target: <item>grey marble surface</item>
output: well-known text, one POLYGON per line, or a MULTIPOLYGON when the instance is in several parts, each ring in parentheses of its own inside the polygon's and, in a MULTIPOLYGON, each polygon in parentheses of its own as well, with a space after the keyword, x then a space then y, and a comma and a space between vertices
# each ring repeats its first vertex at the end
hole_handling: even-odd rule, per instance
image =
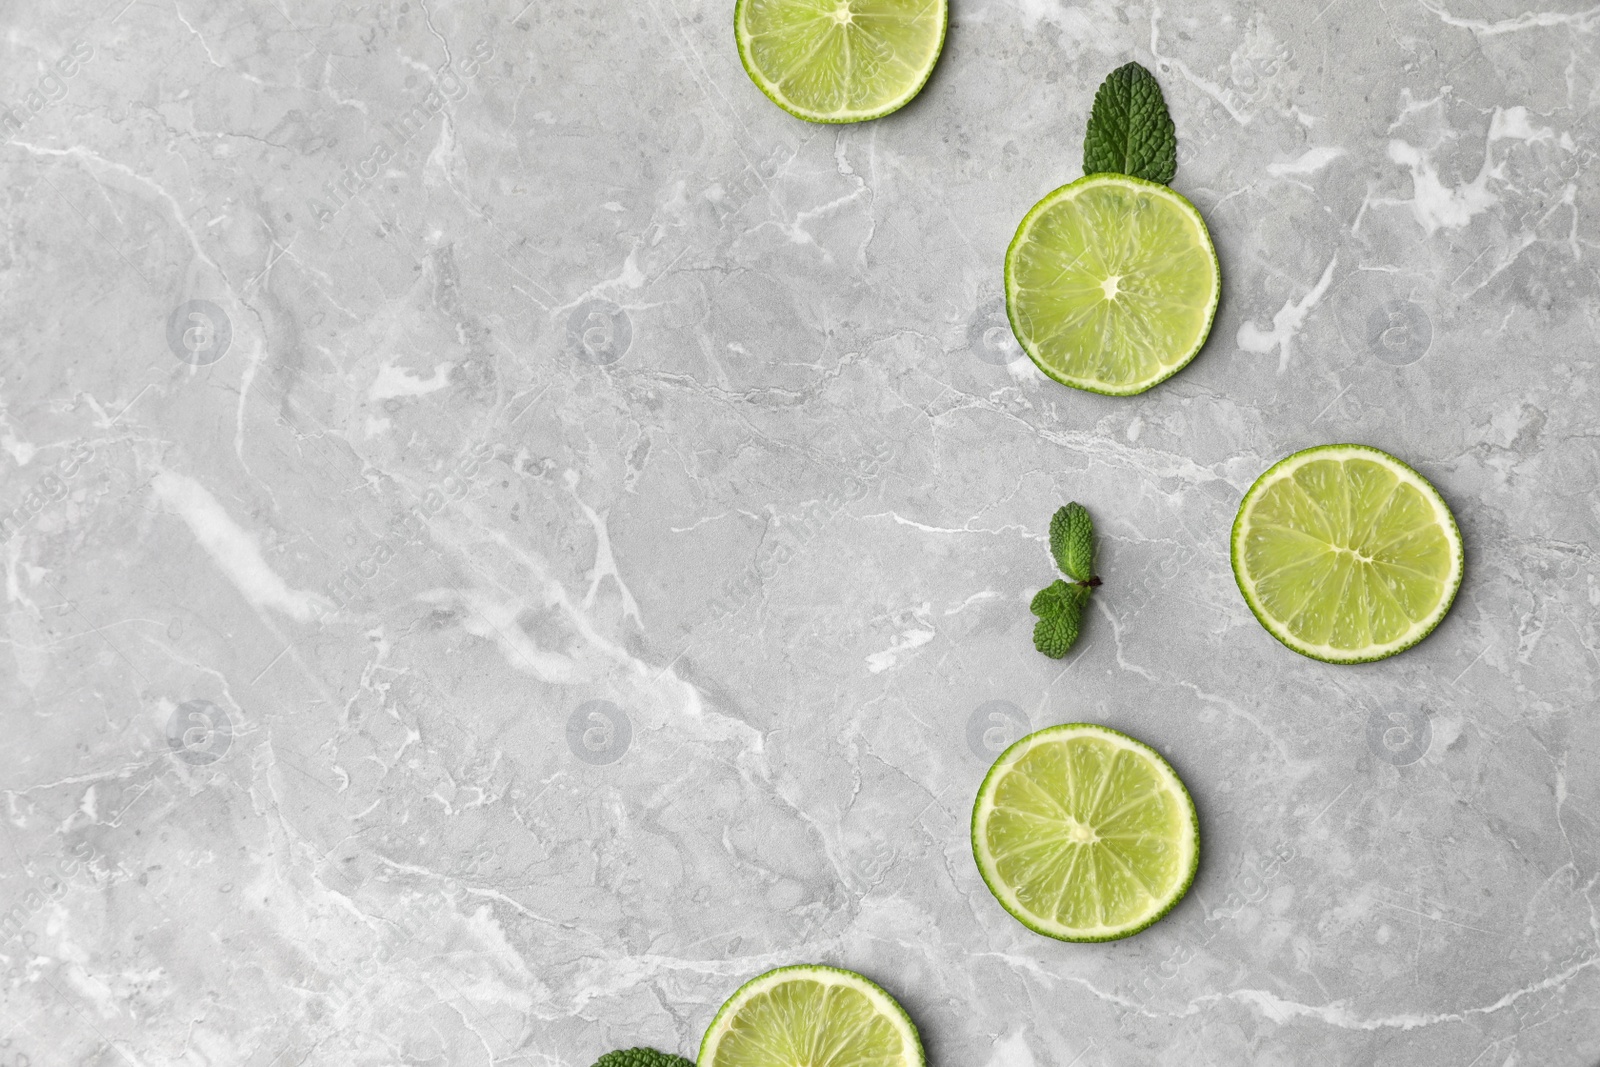
POLYGON ((730 0, 399 2, 3 2, 3 286, 4 745, 0 752, 0 1065, 586 1065, 607 1048, 642 1043, 692 1054, 715 1008, 743 979, 783 962, 826 961, 865 971, 904 1000, 937 1067, 1195 1064, 1591 1067, 1600 1061, 1597 306, 1600 11, 1583 0, 1206 0, 1190 5, 954 0, 947 50, 921 98, 882 122, 822 129, 784 115, 748 82, 732 45, 730 0), (1182 142, 1176 186, 1206 213, 1224 268, 1224 297, 1210 345, 1185 372, 1137 399, 1096 398, 1043 380, 1009 339, 999 289, 1003 250, 1027 207, 1079 173, 1082 124, 1099 79, 1134 58, 1161 78, 1182 142), (1329 667, 1290 654, 1253 621, 1230 577, 1226 536, 1242 491, 1270 462, 1302 446, 1347 439, 1391 450, 1433 479, 1460 519, 1469 561, 1455 610, 1423 645, 1376 666, 1329 667), (1117 726, 1161 748, 1184 776, 1202 813, 1203 861, 1192 893, 1164 922, 1122 944, 1068 946, 1032 934, 1002 912, 978 879, 966 838, 970 803, 989 759, 1019 729, 1081 719, 1117 726), (1046 522, 1070 498, 1100 517, 1105 583, 1078 650, 1060 663, 1032 651, 1027 597, 1050 578, 1046 522))

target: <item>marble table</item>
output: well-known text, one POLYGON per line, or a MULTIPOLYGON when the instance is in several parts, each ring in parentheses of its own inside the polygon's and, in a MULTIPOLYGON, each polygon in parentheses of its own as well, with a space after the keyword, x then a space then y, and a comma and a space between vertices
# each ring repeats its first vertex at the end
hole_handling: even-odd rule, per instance
POLYGON ((934 1067, 1193 1064, 1591 1067, 1600 1061, 1600 606, 1597 310, 1600 293, 1600 11, 1585 0, 1202 0, 1194 4, 954 0, 947 49, 920 99, 882 121, 831 129, 791 119, 751 86, 733 49, 730 0, 386 0, 382 3, 18 0, 4 5, 4 377, 0 395, 4 570, 0 1065, 589 1065, 601 1051, 642 1043, 691 1055, 716 1006, 744 979, 783 962, 828 961, 876 977, 913 1013, 934 1067), (1176 186, 1206 213, 1224 268, 1224 297, 1209 346, 1184 372, 1136 399, 1098 398, 1044 380, 1009 338, 999 280, 1004 249, 1027 207, 1080 172, 1082 125, 1100 78, 1132 58, 1161 79, 1181 138, 1176 186), (1467 542, 1467 576, 1450 617, 1416 649, 1376 665, 1334 668, 1289 653, 1255 623, 1231 579, 1227 534, 1243 489, 1277 457, 1332 440, 1372 443, 1414 464, 1453 506, 1467 542), (973 792, 998 748, 1031 727, 1086 719, 1129 731, 1169 755, 1201 811, 1204 858, 1192 892, 1164 922, 1123 943, 1071 946, 1032 934, 998 908, 975 871, 966 834, 973 792), (1078 648, 1060 662, 1032 650, 1027 597, 1052 577, 1044 535, 1053 509, 1075 498, 1100 520, 1104 582, 1078 648))

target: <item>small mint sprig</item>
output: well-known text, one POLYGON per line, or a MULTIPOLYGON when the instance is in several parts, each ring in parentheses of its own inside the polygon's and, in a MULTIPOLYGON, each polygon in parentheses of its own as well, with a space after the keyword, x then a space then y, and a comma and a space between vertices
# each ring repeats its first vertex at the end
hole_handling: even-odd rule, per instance
POLYGON ((1095 538, 1092 521, 1083 505, 1073 502, 1057 510, 1050 523, 1050 551, 1057 565, 1073 582, 1057 579, 1033 597, 1029 610, 1039 618, 1034 630, 1034 644, 1039 652, 1056 659, 1064 657, 1078 639, 1081 629, 1082 612, 1088 603, 1093 589, 1102 583, 1093 573, 1095 538))
POLYGON ((1131 62, 1110 73, 1096 92, 1085 134, 1083 173, 1122 173, 1165 185, 1171 181, 1177 166, 1175 127, 1155 77, 1137 62, 1131 62))

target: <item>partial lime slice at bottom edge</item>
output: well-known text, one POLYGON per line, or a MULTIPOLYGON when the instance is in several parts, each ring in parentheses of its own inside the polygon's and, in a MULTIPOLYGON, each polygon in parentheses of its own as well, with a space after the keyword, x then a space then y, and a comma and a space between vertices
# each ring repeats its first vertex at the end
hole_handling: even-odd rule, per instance
POLYGON ((1244 495, 1232 532, 1230 554, 1236 581, 1249 607, 1266 630, 1293 651, 1329 663, 1362 663, 1382 659, 1409 648, 1431 633, 1449 610, 1463 577, 1465 551, 1455 519, 1437 490, 1414 469, 1384 451, 1359 444, 1331 444, 1298 451, 1266 470, 1244 495))
POLYGON ((1007 251, 1004 270, 1008 316, 1017 341, 1042 372, 1064 385, 1108 395, 1133 395, 1147 390, 1185 367, 1206 344, 1220 298, 1220 265, 1205 221, 1191 202, 1165 185, 1122 174, 1093 173, 1055 190, 1039 201, 1022 220, 1007 251))
POLYGON ((1125 938, 1148 927, 1170 912, 1191 886, 1200 860, 1198 818, 1192 799, 1175 771, 1153 748, 1116 730, 1094 724, 1076 723, 1046 728, 1018 740, 995 761, 979 790, 972 815, 972 845, 979 872, 1003 907, 1031 930, 1064 941, 1093 942, 1125 938))
POLYGON ((721 1007, 702 1040, 697 1067, 925 1067, 925 1059, 917 1029, 895 999, 877 985, 854 971, 809 964, 777 968, 747 982, 721 1007))

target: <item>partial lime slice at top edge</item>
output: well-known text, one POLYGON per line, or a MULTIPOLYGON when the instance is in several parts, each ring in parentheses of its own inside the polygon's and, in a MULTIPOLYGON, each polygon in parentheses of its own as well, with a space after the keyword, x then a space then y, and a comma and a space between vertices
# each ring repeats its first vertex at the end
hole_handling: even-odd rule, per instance
POLYGON ((929 78, 942 48, 948 20, 947 0, 738 0, 734 13, 736 38, 742 63, 752 80, 774 103, 799 118, 818 123, 847 123, 882 117, 902 107, 917 95, 929 78))
POLYGON ((1256 618, 1278 641, 1308 657, 1332 663, 1371 662, 1403 651, 1425 638, 1446 615, 1463 578, 1464 548, 1454 516, 1433 486, 1411 467, 1385 452, 1364 445, 1336 444, 1305 449, 1280 461, 1257 479, 1243 499, 1231 535, 1231 560, 1238 586, 1256 618))
POLYGON ((1065 941, 1107 941, 1136 934, 1166 915, 1186 893, 1199 866, 1199 821, 1191 798, 1172 766, 1149 746, 1108 727, 1078 723, 1047 728, 1022 738, 1003 753, 989 771, 979 791, 972 816, 972 847, 981 875, 1003 907, 1031 930, 1065 941))
POLYGON ((819 965, 797 965, 772 970, 746 983, 722 1006, 704 1036, 698 1057, 698 1067, 924 1067, 925 1059, 917 1030, 899 1004, 883 989, 856 972, 819 965))
POLYGON ((1176 373, 1199 353, 1210 331, 1220 296, 1220 270, 1209 232, 1198 210, 1185 198, 1165 185, 1121 174, 1096 173, 1057 189, 1036 204, 1023 219, 1006 254, 1005 276, 1008 316, 1019 344, 1046 375, 1068 386, 1110 395, 1138 394, 1176 373))

